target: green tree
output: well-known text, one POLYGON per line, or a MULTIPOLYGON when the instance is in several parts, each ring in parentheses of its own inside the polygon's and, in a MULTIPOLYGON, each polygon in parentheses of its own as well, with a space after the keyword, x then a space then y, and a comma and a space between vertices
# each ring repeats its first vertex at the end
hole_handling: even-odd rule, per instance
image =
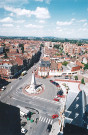
POLYGON ((67 66, 68 62, 66 61, 65 60, 62 64, 62 65, 67 66))
POLYGON ((81 46, 82 44, 83 43, 78 43, 78 46, 81 46))
POLYGON ((60 45, 54 45, 54 49, 55 48, 59 49, 60 47, 60 45))
POLYGON ((19 48, 20 46, 23 54, 24 52, 24 44, 19 44, 19 48))
POLYGON ((81 84, 85 84, 84 78, 82 78, 81 83, 81 84))
POLYGON ((88 63, 86 64, 84 64, 84 70, 87 69, 88 69, 88 63))
POLYGON ((78 80, 78 76, 73 77, 76 79, 74 80, 78 80))
POLYGON ((4 57, 5 59, 8 58, 6 51, 5 50, 4 57))
POLYGON ((42 47, 44 47, 44 44, 39 45, 42 47))

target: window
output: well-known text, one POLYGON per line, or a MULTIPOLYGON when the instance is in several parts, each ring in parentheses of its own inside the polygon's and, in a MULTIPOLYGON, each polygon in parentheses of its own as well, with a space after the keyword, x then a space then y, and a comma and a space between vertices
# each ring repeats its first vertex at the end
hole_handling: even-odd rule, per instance
POLYGON ((78 108, 79 104, 76 104, 76 108, 78 108))
POLYGON ((76 113, 75 113, 75 118, 80 114, 76 113))

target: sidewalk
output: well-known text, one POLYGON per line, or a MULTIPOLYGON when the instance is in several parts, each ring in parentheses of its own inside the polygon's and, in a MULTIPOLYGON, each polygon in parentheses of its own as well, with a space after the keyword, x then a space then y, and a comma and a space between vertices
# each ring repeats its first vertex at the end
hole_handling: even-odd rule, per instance
POLYGON ((60 133, 60 128, 59 121, 57 121, 53 123, 51 131, 49 135, 58 135, 59 131, 60 133))

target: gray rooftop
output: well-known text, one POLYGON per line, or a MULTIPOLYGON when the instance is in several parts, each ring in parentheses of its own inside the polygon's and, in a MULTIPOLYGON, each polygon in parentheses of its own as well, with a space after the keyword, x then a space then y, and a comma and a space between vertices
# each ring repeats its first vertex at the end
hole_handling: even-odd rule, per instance
POLYGON ((50 61, 45 61, 41 60, 40 67, 50 67, 50 61))
MULTIPOLYGON (((86 107, 85 109, 86 105, 86 99, 85 92, 83 91, 78 92, 80 93, 76 93, 69 91, 68 95, 67 96, 66 108, 65 115, 66 119, 65 117, 65 123, 72 123, 70 124, 75 125, 80 127, 84 127, 84 121, 85 111, 86 107)), ((86 126, 85 127, 86 129, 86 126)))

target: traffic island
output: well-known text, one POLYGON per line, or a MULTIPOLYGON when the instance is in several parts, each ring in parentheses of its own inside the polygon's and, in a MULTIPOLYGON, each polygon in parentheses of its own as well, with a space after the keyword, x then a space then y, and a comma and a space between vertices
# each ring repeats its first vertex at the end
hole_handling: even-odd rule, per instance
POLYGON ((41 85, 43 84, 36 84, 35 75, 35 73, 33 71, 32 74, 31 84, 26 86, 23 90, 23 94, 24 93, 28 95, 33 95, 42 93, 44 90, 43 86, 41 85))

